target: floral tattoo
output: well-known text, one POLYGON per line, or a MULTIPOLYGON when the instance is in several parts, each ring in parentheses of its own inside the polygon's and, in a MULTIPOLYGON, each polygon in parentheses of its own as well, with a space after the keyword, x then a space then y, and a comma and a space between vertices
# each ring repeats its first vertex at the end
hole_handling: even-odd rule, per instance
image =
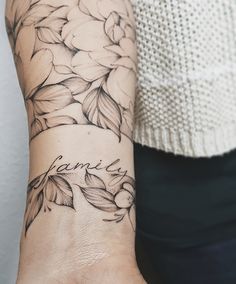
MULTIPOLYGON (((6 12, 6 23, 9 37, 13 51, 19 79, 28 112, 31 139, 51 128, 63 125, 93 125, 113 132, 120 140, 122 134, 132 139, 132 121, 137 68, 136 57, 134 20, 132 13, 132 8, 129 0, 53 0, 49 1, 41 0, 10 0, 6 12)), ((37 203, 41 204, 47 195, 40 194, 37 203)), ((55 183, 53 179, 49 180, 51 185, 55 183)), ((66 180, 60 176, 57 180, 66 180)))
POLYGON ((88 205, 92 206, 96 209, 102 211, 106 215, 102 220, 106 222, 114 222, 119 223, 127 217, 134 229, 135 200, 134 179, 127 175, 127 171, 122 170, 118 165, 120 160, 118 159, 109 164, 104 165, 101 160, 97 163, 93 165, 90 163, 83 163, 79 162, 75 164, 65 163, 61 163, 63 156, 59 155, 52 163, 46 172, 35 178, 28 184, 27 201, 27 205, 25 215, 25 235, 33 222, 40 212, 50 212, 52 209, 52 204, 59 206, 64 206, 76 211, 74 204, 74 193, 79 190, 88 205))

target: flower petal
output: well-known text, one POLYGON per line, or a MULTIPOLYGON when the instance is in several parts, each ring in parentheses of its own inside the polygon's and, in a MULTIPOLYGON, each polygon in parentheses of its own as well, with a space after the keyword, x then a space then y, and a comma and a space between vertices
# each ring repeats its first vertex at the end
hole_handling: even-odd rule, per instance
POLYGON ((126 54, 124 50, 118 45, 109 45, 111 46, 106 46, 105 49, 113 52, 117 54, 122 57, 126 56, 126 54))
POLYGON ((51 51, 47 49, 42 49, 37 52, 33 57, 29 65, 24 65, 24 71, 25 77, 24 75, 25 94, 26 98, 30 96, 31 95, 33 90, 38 87, 46 80, 50 73, 52 68, 52 61, 53 59, 51 51))
POLYGON ((123 117, 121 128, 121 132, 125 134, 125 135, 131 139, 133 138, 133 106, 131 102, 130 104, 130 108, 128 109, 123 109, 122 114, 122 119, 123 117))
POLYGON ((112 28, 115 26, 113 25, 118 25, 119 23, 120 17, 117 12, 112 12, 106 20, 105 25, 105 30, 108 35, 110 28, 112 28))
POLYGON ((134 43, 136 39, 136 36, 135 29, 129 25, 126 25, 125 28, 125 36, 126 38, 130 38, 134 43))
POLYGON ((35 4, 31 9, 29 9, 25 16, 23 21, 23 25, 30 25, 38 23, 38 22, 47 17, 54 11, 59 8, 47 4, 39 5, 35 4))
POLYGON ((33 122, 35 118, 34 109, 34 107, 32 101, 29 99, 25 101, 25 104, 27 112, 28 123, 30 126, 33 122))
POLYGON ((38 31, 37 35, 38 35, 39 40, 40 40, 45 43, 60 43, 62 40, 60 34, 59 35, 56 31, 49 29, 51 28, 39 28, 38 31))
POLYGON ((121 27, 117 26, 115 26, 113 30, 113 35, 112 37, 114 42, 118 43, 125 35, 125 33, 122 29, 121 27))
POLYGON ((31 130, 30 128, 31 134, 30 132, 31 138, 32 138, 39 134, 40 133, 44 130, 43 126, 40 120, 39 119, 35 119, 32 123, 31 126, 31 130))
POLYGON ((74 71, 85 80, 89 82, 91 82, 97 79, 102 77, 109 72, 109 69, 99 64, 94 60, 90 57, 89 53, 81 51, 80 51, 73 57, 72 62, 72 66, 74 67, 74 71))
POLYGON ((17 23, 22 16, 28 11, 31 3, 28 1, 8 1, 5 3, 12 3, 12 7, 10 9, 6 9, 6 11, 13 11, 11 12, 15 13, 13 17, 10 18, 13 19, 14 19, 16 23, 17 23))
POLYGON ((133 229, 135 232, 136 222, 135 209, 135 205, 134 205, 130 208, 129 213, 129 219, 131 223, 133 229))
POLYGON ((19 55, 20 55, 21 58, 23 62, 29 62, 33 52, 34 52, 34 50, 36 35, 35 29, 33 25, 32 25, 30 26, 29 26, 21 28, 20 32, 19 32, 17 41, 16 42, 15 53, 19 55))
POLYGON ((124 51, 126 55, 127 56, 129 56, 135 63, 137 60, 137 49, 135 44, 131 39, 127 38, 124 38, 120 40, 120 46, 124 51))
POLYGON ((68 21, 66 19, 53 16, 53 17, 51 16, 44 19, 34 26, 37 28, 50 28, 54 30, 58 33, 60 33, 62 29, 63 25, 68 21))
POLYGON ((107 86, 109 93, 114 100, 120 105, 125 108, 129 108, 130 102, 134 99, 136 83, 136 78, 135 73, 131 70, 124 67, 119 66, 117 69, 113 69, 109 75, 107 82, 107 86))
POLYGON ((66 65, 54 65, 54 69, 57 73, 66 75, 71 74, 72 74, 72 71, 70 67, 66 65))
POLYGON ((97 19, 102 20, 104 19, 101 14, 100 15, 98 8, 98 4, 97 6, 94 2, 94 0, 80 0, 79 5, 80 10, 84 12, 85 14, 90 15, 96 18, 97 19))
POLYGON ((122 66, 129 69, 133 70, 135 72, 137 71, 137 67, 135 63, 128 57, 123 57, 119 59, 115 62, 114 61, 114 65, 118 66, 122 66))
POLYGON ((71 90, 72 95, 77 95, 84 92, 89 88, 91 84, 84 80, 78 77, 71 77, 61 82, 62 85, 66 87, 71 90))
POLYGON ((41 114, 50 113, 56 110, 61 109, 70 104, 73 100, 73 98, 69 89, 61 85, 53 85, 49 86, 46 86, 40 89, 35 95, 33 99, 34 108, 37 114, 41 114))
POLYGON ((67 47, 62 44, 51 44, 49 48, 53 55, 53 64, 56 65, 65 65, 69 67, 71 67, 70 65, 72 58, 73 54, 67 47), (63 57, 62 55, 63 53, 63 57))
POLYGON ((108 68, 114 68, 114 64, 119 58, 120 57, 116 54, 105 49, 101 50, 103 51, 91 52, 89 54, 90 58, 99 64, 100 64, 108 68))
POLYGON ((77 124, 77 122, 73 117, 65 115, 61 115, 59 116, 52 117, 46 118, 45 119, 45 123, 48 128, 51 128, 64 125, 70 125, 77 124))
POLYGON ((74 36, 74 32, 76 31, 77 27, 85 23, 93 20, 93 18, 81 12, 78 7, 74 7, 69 13, 67 17, 68 21, 68 23, 63 26, 61 35, 64 41, 65 45, 69 47, 70 49, 74 49, 75 48, 72 44, 71 42, 74 36))
POLYGON ((104 28, 104 23, 100 21, 91 21, 78 26, 77 29, 74 31, 74 35, 71 41, 72 45, 73 46, 78 49, 86 51, 96 51, 105 47, 106 46, 111 44, 111 42, 109 38, 105 33, 104 28))
POLYGON ((19 55, 15 54, 14 57, 18 79, 21 90, 24 96, 26 96, 25 87, 25 83, 24 85, 25 78, 24 80, 25 76, 24 72, 23 63, 21 57, 19 55))
MULTIPOLYGON (((111 13, 115 11, 116 12, 119 14, 128 15, 127 7, 125 5, 121 4, 121 1, 119 0, 98 0, 97 3, 97 7, 99 12, 104 18, 108 18, 110 14, 111 13)), ((91 1, 95 2, 92 0, 91 0, 91 1)), ((86 1, 88 0, 83 0, 86 1)))
MULTIPOLYGON (((50 6, 51 5, 56 7, 60 7, 63 6, 63 7, 67 6, 72 7, 76 5, 78 5, 78 0, 65 0, 67 1, 63 0, 50 0, 50 6)), ((40 4, 48 4, 49 2, 48 0, 40 0, 40 4)), ((32 0, 35 2, 39 2, 39 0, 32 0)), ((30 0, 31 2, 33 1, 31 0, 30 0)))
POLYGON ((22 28, 21 23, 22 18, 28 10, 30 5, 29 1, 6 1, 6 10, 5 8, 6 14, 6 18, 8 29, 15 35, 17 35, 20 28, 22 28))
POLYGON ((117 12, 112 12, 107 19, 105 23, 105 29, 106 33, 109 37, 114 43, 117 43, 125 36, 125 32, 124 31, 120 25, 120 17, 117 12))
POLYGON ((124 0, 124 4, 125 4, 128 17, 129 20, 132 21, 133 25, 135 25, 135 23, 133 9, 132 5, 130 0, 124 0))
POLYGON ((51 71, 52 67, 52 62, 53 58, 52 53, 49 49, 42 49, 35 53, 33 57, 32 56, 34 51, 35 39, 36 35, 35 34, 35 30, 33 26, 29 26, 22 28, 19 34, 15 50, 16 54, 16 59, 17 59, 16 63, 18 75, 20 80, 20 84, 24 93, 25 97, 27 98, 31 95, 33 90, 43 83, 49 75, 51 71))

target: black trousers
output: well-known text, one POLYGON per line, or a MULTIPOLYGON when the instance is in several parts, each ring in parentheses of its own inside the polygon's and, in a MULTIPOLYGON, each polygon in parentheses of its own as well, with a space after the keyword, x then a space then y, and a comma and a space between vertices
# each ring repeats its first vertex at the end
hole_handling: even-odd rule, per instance
POLYGON ((138 263, 141 271, 149 284, 236 284, 236 150, 229 153, 211 158, 191 158, 178 156, 135 144, 135 163, 137 196, 136 205, 137 222, 136 243, 136 251, 138 263))

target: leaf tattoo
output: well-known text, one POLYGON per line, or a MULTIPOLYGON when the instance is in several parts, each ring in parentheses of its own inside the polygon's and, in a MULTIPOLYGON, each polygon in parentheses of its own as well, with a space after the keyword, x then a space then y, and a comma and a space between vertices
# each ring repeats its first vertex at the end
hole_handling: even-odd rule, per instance
POLYGON ((120 110, 118 106, 114 100, 100 87, 90 92, 85 99, 83 105, 83 112, 88 120, 95 125, 105 129, 109 129, 113 131, 120 139, 120 130, 122 119, 120 110))
POLYGON ((44 130, 44 127, 42 121, 39 119, 35 118, 31 124, 31 137, 35 137, 36 136, 44 130))
POLYGON ((85 179, 86 185, 89 187, 81 187, 81 190, 84 196, 89 203, 95 207, 103 211, 110 212, 116 212, 118 209, 114 201, 114 197, 111 193, 106 190, 106 187, 104 183, 100 178, 95 175, 91 174, 87 171, 86 172, 85 179))
POLYGON ((97 188, 91 188, 87 187, 89 188, 81 188, 81 190, 84 195, 84 196, 89 203, 95 207, 103 211, 110 212, 116 212, 118 209, 114 201, 114 199, 112 194, 103 189, 97 188))
POLYGON ((42 177, 42 175, 33 180, 28 187, 27 200, 27 204, 25 216, 25 236, 29 228, 32 223, 38 215, 42 208, 44 208, 45 213, 47 210, 51 211, 50 202, 60 206, 66 206, 74 209, 73 200, 73 195, 72 188, 69 183, 66 179, 66 174, 65 176, 61 175, 51 175, 42 177))
POLYGON ((63 177, 58 175, 53 175, 55 176, 49 176, 48 179, 47 183, 45 187, 45 196, 48 201, 53 202, 58 205, 67 206, 73 208, 73 196, 72 189, 70 185, 67 180, 63 177))
POLYGON ((105 183, 97 176, 93 174, 91 174, 86 170, 85 178, 85 182, 88 187, 94 188, 98 187, 96 188, 104 189, 106 188, 105 183))
POLYGON ((8 35, 12 47, 20 84, 24 97, 26 105, 32 104, 32 109, 28 114, 30 123, 31 139, 51 128, 63 125, 80 125, 89 124, 111 131, 121 140, 122 134, 132 140, 132 132, 133 110, 137 70, 136 49, 135 26, 131 3, 127 0, 119 1, 115 0, 73 1, 54 1, 51 5, 42 0, 25 0, 23 4, 21 0, 8 0, 6 10, 6 23, 8 35), (78 105, 79 114, 68 115, 68 107, 73 104, 78 105), (56 120, 58 110, 60 110, 60 117, 56 120), (54 117, 53 122, 48 121, 49 117, 54 117), (81 117, 77 122, 76 117, 81 117))
POLYGON ((28 206, 26 216, 25 233, 26 233, 29 227, 32 223, 39 213, 43 205, 43 193, 41 192, 38 193, 32 192, 29 194, 29 198, 27 202, 28 202, 28 206))
POLYGON ((72 209, 76 212, 77 210, 74 205, 74 191, 79 189, 87 204, 107 215, 102 221, 119 223, 126 217, 131 224, 133 229, 135 228, 135 204, 134 179, 127 175, 127 171, 122 171, 120 167, 109 170, 109 168, 117 163, 117 159, 108 165, 101 166, 101 160, 98 168, 88 163, 76 163, 75 166, 69 164, 57 164, 55 163, 64 157, 60 155, 59 157, 55 159, 47 171, 34 179, 28 184, 27 199, 27 204, 25 214, 25 235, 36 218, 41 212, 50 212, 52 209, 52 204, 72 209), (80 170, 77 169, 79 164, 81 165, 80 170), (61 170, 63 166, 63 171, 61 170))
POLYGON ((25 220, 26 218, 25 225, 25 234, 32 223, 36 217, 39 213, 43 205, 43 192, 36 187, 40 180, 40 176, 36 178, 28 185, 27 198, 27 207, 25 215, 25 220))
POLYGON ((36 92, 32 99, 34 107, 35 113, 37 113, 37 115, 40 115, 53 112, 54 111, 61 109, 73 102, 73 98, 71 94, 70 90, 62 85, 51 85, 43 87, 38 91, 36 92))

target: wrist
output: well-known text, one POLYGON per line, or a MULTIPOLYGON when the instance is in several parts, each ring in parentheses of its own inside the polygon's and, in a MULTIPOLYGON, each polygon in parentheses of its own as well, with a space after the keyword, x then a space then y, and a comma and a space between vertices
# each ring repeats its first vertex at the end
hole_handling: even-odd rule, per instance
MULTIPOLYGON (((128 222, 114 223, 103 223, 97 211, 95 215, 81 213, 76 215, 74 211, 68 211, 67 208, 60 207, 47 214, 41 214, 30 228, 26 236, 22 234, 19 274, 19 278, 18 283, 22 283, 27 284, 28 279, 39 279, 46 275, 51 278, 56 276, 67 277, 71 274, 81 275, 82 271, 90 270, 93 267, 106 266, 109 261, 118 264, 127 263, 127 267, 135 268, 136 264, 134 248, 134 232, 130 230, 130 225, 128 222)), ((40 284, 45 282, 39 281, 40 284)), ((34 284, 33 282, 28 282, 34 284)))
POLYGON ((77 260, 73 262, 73 258, 69 259, 64 259, 64 263, 49 263, 45 256, 45 266, 50 267, 47 272, 42 270, 43 266, 40 266, 36 269, 32 270, 27 267, 20 269, 17 280, 17 284, 58 284, 56 283, 71 284, 81 283, 88 284, 103 284, 108 283, 121 284, 132 284, 145 283, 138 269, 136 262, 135 257, 130 255, 120 255, 118 254, 109 256, 99 257, 93 251, 92 256, 97 260, 92 263, 87 263, 82 266, 78 264, 77 260), (115 282, 117 278, 117 282, 115 282))

